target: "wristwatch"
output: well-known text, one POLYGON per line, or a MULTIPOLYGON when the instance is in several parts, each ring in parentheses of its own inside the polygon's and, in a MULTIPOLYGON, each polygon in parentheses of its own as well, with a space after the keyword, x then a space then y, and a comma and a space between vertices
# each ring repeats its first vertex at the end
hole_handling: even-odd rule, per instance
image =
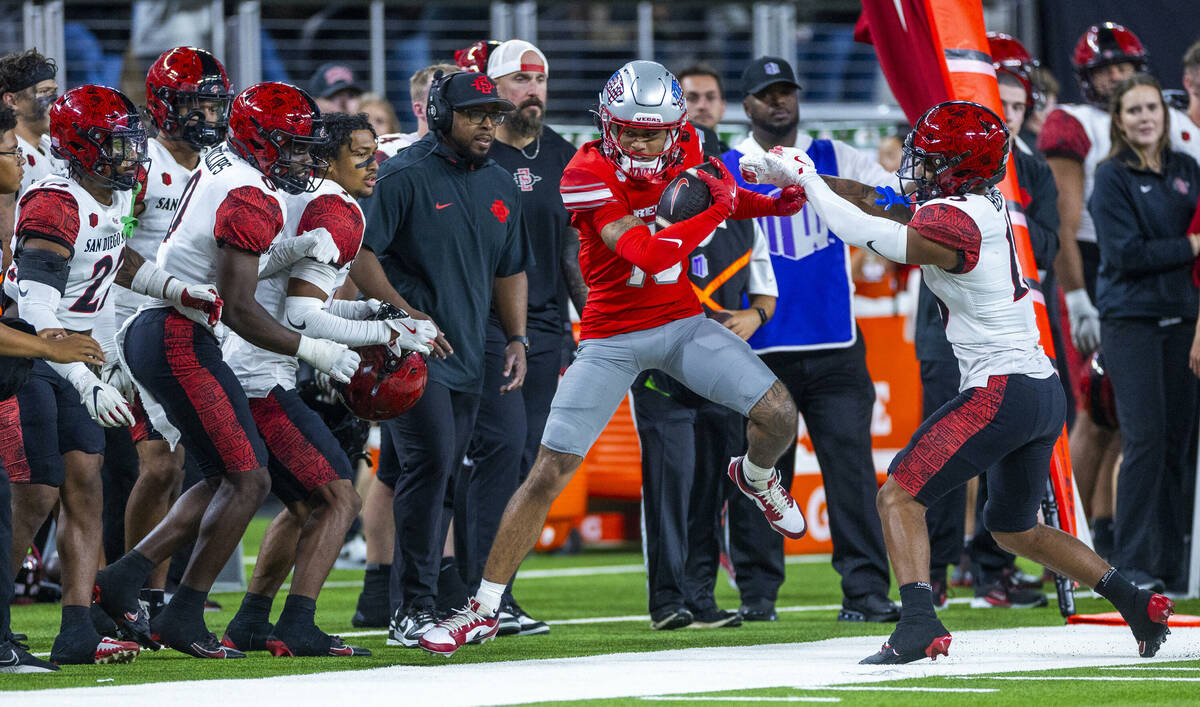
POLYGON ((526 354, 528 354, 530 347, 530 345, 528 337, 524 335, 515 335, 508 337, 507 342, 509 344, 516 342, 522 343, 526 354))

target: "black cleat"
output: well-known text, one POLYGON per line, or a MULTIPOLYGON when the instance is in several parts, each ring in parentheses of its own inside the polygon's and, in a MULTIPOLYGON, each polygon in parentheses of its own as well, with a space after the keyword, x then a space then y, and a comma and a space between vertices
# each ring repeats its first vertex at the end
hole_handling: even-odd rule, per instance
POLYGON ((142 608, 135 592, 129 597, 120 596, 109 580, 108 568, 98 571, 93 589, 93 600, 115 623, 120 637, 137 643, 152 650, 158 650, 161 646, 151 635, 148 612, 142 608))
POLYGON ((732 628, 741 626, 744 618, 737 612, 723 610, 714 606, 706 610, 698 610, 694 612, 694 620, 690 628, 732 628))
POLYGON ((13 641, 0 642, 0 674, 13 673, 35 673, 59 671, 58 665, 40 659, 27 652, 25 648, 13 641))
POLYGON ((274 657, 369 657, 373 654, 368 649, 347 644, 339 637, 326 634, 314 625, 300 635, 273 635, 266 640, 267 649, 274 657))
POLYGON ((673 630, 685 627, 689 625, 693 622, 694 618, 691 612, 686 609, 681 608, 674 610, 668 610, 652 617, 651 624, 651 628, 655 630, 673 630))
POLYGON ((57 665, 122 664, 133 662, 140 653, 140 646, 134 641, 118 641, 111 638, 82 635, 77 631, 71 637, 61 633, 57 636, 53 645, 50 657, 51 662, 57 665))
POLYGON ((264 651, 269 651, 269 641, 275 628, 268 621, 255 624, 241 620, 236 616, 227 627, 221 642, 223 646, 243 652, 264 651))
POLYGON ((183 637, 173 637, 168 631, 164 631, 162 636, 164 645, 182 653, 198 658, 213 659, 237 659, 246 657, 246 653, 240 650, 222 644, 212 632, 205 631, 203 636, 193 636, 190 640, 183 637))
POLYGON ((360 597, 359 604, 351 620, 352 626, 359 628, 386 628, 389 626, 390 616, 386 600, 380 605, 372 607, 370 606, 365 607, 360 597))
POLYGON ((778 620, 778 615, 773 602, 759 602, 751 605, 742 605, 738 612, 742 617, 744 621, 759 622, 773 622, 778 620))
POLYGON ((897 622, 900 618, 900 607, 882 595, 872 594, 854 598, 844 598, 843 607, 837 617, 837 621, 850 622, 897 622))
POLYGON ((1143 589, 1139 591, 1134 603, 1137 608, 1134 616, 1125 618, 1138 642, 1138 651, 1140 656, 1145 658, 1154 657, 1169 634, 1168 620, 1175 610, 1175 603, 1166 596, 1143 589))
POLYGON ((940 655, 947 655, 952 637, 935 615, 914 618, 902 619, 887 641, 878 652, 862 660, 860 664, 888 665, 909 663, 927 657, 934 660, 940 655))

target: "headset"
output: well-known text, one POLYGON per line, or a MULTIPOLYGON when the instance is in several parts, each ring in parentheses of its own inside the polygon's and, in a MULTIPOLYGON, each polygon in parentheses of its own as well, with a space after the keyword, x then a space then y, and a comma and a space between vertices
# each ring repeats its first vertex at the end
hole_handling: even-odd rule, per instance
POLYGON ((453 121, 453 109, 445 97, 444 92, 449 81, 453 74, 446 74, 439 69, 434 75, 430 87, 426 105, 426 118, 430 130, 439 134, 445 134, 451 132, 453 121))

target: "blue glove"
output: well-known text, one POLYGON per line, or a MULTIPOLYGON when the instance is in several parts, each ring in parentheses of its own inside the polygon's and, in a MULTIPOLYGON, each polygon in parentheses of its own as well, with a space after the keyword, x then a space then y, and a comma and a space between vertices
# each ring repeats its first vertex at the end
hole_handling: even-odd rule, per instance
POLYGON ((898 194, 891 186, 876 186, 875 190, 881 197, 876 199, 875 204, 883 206, 885 211, 889 210, 893 206, 902 206, 907 208, 913 205, 903 194, 898 194))

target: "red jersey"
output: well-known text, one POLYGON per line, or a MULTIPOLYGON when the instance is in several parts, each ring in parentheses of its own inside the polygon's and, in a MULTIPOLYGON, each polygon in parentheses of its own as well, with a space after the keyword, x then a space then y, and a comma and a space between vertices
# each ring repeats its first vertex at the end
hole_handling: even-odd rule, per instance
POLYGON ((600 233, 605 226, 630 214, 642 220, 651 231, 655 230, 656 207, 662 192, 679 173, 703 161, 700 139, 690 124, 684 123, 679 139, 683 152, 682 159, 655 180, 635 180, 624 176, 603 154, 599 139, 582 146, 564 169, 560 189, 564 204, 571 215, 571 223, 580 233, 580 262, 581 272, 589 288, 586 304, 581 315, 581 339, 600 338, 651 328, 703 312, 683 267, 683 260, 666 270, 650 275, 619 256, 603 242, 600 233))

